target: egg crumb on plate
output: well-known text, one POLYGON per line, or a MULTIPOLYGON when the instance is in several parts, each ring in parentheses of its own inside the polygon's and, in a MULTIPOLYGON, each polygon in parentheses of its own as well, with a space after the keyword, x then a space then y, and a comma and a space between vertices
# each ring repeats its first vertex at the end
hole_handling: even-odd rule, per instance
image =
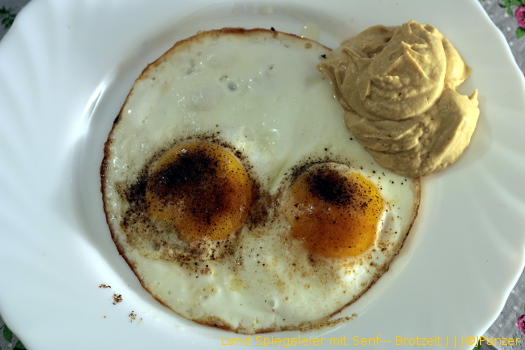
POLYGON ((108 137, 101 172, 103 199, 108 224, 116 246, 147 290, 160 302, 181 316, 199 323, 247 334, 318 327, 328 324, 331 317, 358 298, 385 272, 402 245, 417 213, 420 193, 420 180, 401 176, 381 168, 359 144, 344 124, 344 111, 334 97, 331 82, 315 67, 331 51, 319 43, 292 35, 264 29, 225 28, 198 34, 180 42, 144 70, 135 83, 108 137))

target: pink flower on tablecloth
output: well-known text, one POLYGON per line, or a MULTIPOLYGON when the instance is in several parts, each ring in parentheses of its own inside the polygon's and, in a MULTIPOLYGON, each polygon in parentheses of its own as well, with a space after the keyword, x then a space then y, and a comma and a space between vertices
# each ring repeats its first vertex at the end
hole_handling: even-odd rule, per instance
POLYGON ((525 334, 525 314, 521 316, 517 319, 517 325, 520 330, 525 334))
POLYGON ((515 12, 515 17, 517 20, 518 26, 524 28, 525 28, 525 5, 519 5, 515 12))

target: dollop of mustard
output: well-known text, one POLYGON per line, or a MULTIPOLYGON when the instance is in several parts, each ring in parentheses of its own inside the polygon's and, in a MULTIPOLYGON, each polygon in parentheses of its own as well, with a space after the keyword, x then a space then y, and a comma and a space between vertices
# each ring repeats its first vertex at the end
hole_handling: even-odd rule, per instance
POLYGON ((374 26, 341 43, 340 47, 330 53, 325 60, 316 67, 330 79, 334 87, 336 97, 345 110, 345 123, 361 144, 381 166, 408 177, 420 177, 443 169, 457 160, 469 144, 479 116, 477 89, 470 96, 462 95, 455 90, 469 77, 471 70, 451 43, 433 26, 411 21, 398 27, 374 26))

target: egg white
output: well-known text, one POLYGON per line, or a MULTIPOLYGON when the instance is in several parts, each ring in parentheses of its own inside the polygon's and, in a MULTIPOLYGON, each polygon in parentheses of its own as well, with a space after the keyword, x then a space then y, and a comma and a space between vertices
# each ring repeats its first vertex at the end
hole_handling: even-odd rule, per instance
MULTIPOLYGON (((291 329, 320 324, 364 293, 386 269, 400 248, 415 217, 419 200, 419 181, 402 177, 379 167, 345 127, 342 108, 334 98, 331 83, 314 67, 329 50, 317 43, 286 34, 263 30, 226 30, 202 33, 178 44, 145 70, 135 84, 108 139, 102 171, 102 183, 106 215, 115 243, 146 289, 161 302, 182 316, 195 321, 245 333, 291 329), (139 223, 126 228, 121 224, 131 204, 124 193, 145 178, 162 152, 189 139, 219 142, 238 152, 265 199, 266 215, 261 222, 243 227, 227 252, 211 253, 183 263, 177 260, 185 246, 174 232, 165 232, 165 237, 153 243, 136 232, 146 228, 139 223), (368 251, 354 258, 330 259, 310 256, 298 241, 287 236, 290 226, 281 213, 279 205, 297 169, 308 164, 331 161, 347 165, 367 178, 377 186, 386 204, 377 241, 368 251), (170 242, 162 248, 162 240, 170 242)), ((160 224, 155 230, 170 230, 160 224)))

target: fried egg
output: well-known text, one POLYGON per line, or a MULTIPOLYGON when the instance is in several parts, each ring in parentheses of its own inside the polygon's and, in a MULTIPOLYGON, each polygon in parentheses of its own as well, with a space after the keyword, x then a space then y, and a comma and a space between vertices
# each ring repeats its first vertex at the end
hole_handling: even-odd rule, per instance
POLYGON ((307 328, 327 325, 334 315, 361 296, 385 272, 402 245, 416 215, 419 199, 419 180, 406 178, 381 168, 359 144, 344 125, 343 110, 334 97, 331 83, 315 68, 330 50, 316 42, 271 30, 231 28, 200 33, 177 44, 144 70, 133 86, 107 140, 101 169, 104 206, 109 227, 116 246, 147 290, 159 301, 179 315, 196 322, 246 334, 307 328))

